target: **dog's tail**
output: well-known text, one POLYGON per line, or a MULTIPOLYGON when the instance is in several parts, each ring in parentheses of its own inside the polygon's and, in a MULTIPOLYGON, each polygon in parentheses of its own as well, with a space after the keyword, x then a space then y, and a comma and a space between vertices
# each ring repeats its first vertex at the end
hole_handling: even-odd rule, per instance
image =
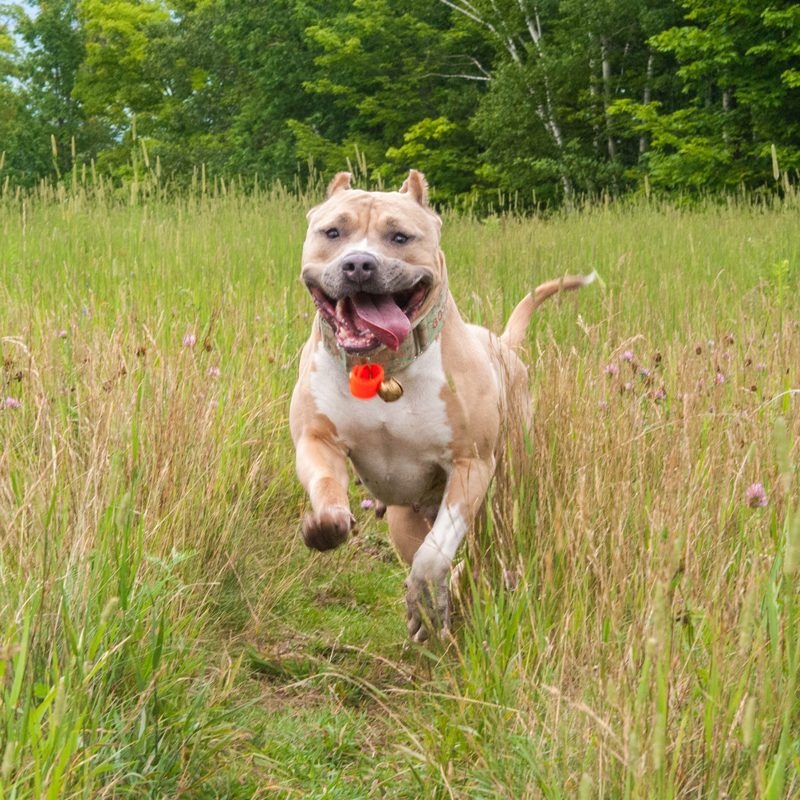
POLYGON ((562 278, 548 281, 538 286, 533 293, 529 293, 514 309, 502 334, 501 339, 506 345, 513 349, 517 348, 524 341, 530 320, 535 310, 546 300, 553 295, 563 290, 572 290, 581 288, 590 284, 596 279, 597 274, 595 270, 588 276, 566 276, 562 278))

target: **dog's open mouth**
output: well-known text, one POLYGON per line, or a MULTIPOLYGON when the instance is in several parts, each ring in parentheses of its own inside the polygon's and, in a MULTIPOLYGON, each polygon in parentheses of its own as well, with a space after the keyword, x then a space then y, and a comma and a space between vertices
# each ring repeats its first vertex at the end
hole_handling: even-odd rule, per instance
POLYGON ((422 280, 406 291, 381 295, 362 292, 339 300, 332 299, 316 287, 309 287, 314 301, 320 313, 335 329, 337 342, 340 349, 353 353, 363 353, 383 345, 395 352, 409 335, 414 317, 424 303, 430 287, 422 280))

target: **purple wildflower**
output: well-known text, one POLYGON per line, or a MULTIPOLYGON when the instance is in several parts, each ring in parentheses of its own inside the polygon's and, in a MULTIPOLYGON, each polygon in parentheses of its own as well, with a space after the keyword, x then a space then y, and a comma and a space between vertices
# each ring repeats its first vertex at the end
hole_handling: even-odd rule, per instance
POLYGON ((217 399, 213 399, 209 401, 209 405, 213 408, 216 409, 219 407, 219 403, 217 399))
POLYGON ((213 378, 219 378, 221 374, 221 371, 219 367, 215 367, 211 366, 213 367, 209 367, 207 374, 213 378))
POLYGON ((747 503, 750 508, 764 507, 768 505, 768 500, 765 489, 759 481, 749 486, 746 491, 746 497, 747 503))
POLYGON ((182 343, 183 347, 191 347, 195 345, 197 340, 196 336, 191 333, 187 333, 183 338, 182 343))
POLYGON ((756 369, 760 371, 766 371, 767 367, 767 363, 761 362, 756 365, 756 369))
POLYGON ((723 359, 727 359, 726 360, 730 358, 730 353, 727 351, 721 355, 722 360, 723 359))
POLYGON ((626 391, 630 391, 631 390, 633 385, 632 384, 631 382, 626 382, 624 386, 624 387, 626 391))
POLYGON ((302 315, 303 319, 306 319, 307 321, 309 314, 308 316, 308 312, 304 312, 302 315))
POLYGON ((261 320, 261 318, 260 314, 257 314, 255 317, 255 321, 258 322, 262 321, 261 320))
POLYGON ((15 398, 11 397, 6 397, 4 404, 6 408, 19 408, 21 404, 20 401, 15 398))
POLYGON ((633 361, 634 355, 632 351, 626 350, 621 354, 620 359, 629 362, 633 361))
POLYGON ((606 365, 604 372, 607 376, 612 377, 618 375, 619 369, 616 364, 611 364, 606 365))
POLYGON ((369 509, 373 508, 374 504, 373 500, 367 499, 366 499, 361 501, 361 508, 365 509, 369 509))
POLYGON ((608 410, 608 406, 609 406, 608 402, 605 400, 602 400, 598 401, 598 406, 601 410, 606 411, 608 410))
POLYGON ((715 345, 715 341, 713 339, 709 339, 707 344, 709 348, 709 349, 713 349, 715 345))
POLYGON ((715 383, 720 385, 725 383, 725 378, 723 374, 719 372, 715 375, 714 381, 715 383))
POLYGON ((68 334, 67 330, 63 329, 61 329, 57 334, 59 338, 65 338, 68 334))

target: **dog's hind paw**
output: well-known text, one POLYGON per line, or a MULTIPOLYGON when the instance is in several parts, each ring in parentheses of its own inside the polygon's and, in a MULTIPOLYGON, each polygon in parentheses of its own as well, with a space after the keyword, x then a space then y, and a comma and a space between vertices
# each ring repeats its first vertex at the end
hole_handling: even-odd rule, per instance
POLYGON ((309 548, 321 551, 325 551, 337 548, 347 540, 350 531, 356 520, 346 506, 328 506, 318 513, 306 515, 303 521, 303 541, 309 548))
POLYGON ((429 626, 435 630, 443 632, 448 631, 450 626, 449 597, 446 578, 432 583, 416 579, 412 572, 405 584, 406 590, 406 619, 409 636, 412 641, 423 642, 429 638, 429 626))

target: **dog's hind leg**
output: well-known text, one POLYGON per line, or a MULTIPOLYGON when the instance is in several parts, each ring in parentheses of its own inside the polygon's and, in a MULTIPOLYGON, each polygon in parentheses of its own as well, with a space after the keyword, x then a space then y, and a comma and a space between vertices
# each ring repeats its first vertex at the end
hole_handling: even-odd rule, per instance
POLYGON ((415 554, 424 541, 431 529, 436 519, 438 507, 423 508, 417 511, 412 507, 388 506, 386 515, 390 533, 394 544, 401 557, 410 565, 415 554))

